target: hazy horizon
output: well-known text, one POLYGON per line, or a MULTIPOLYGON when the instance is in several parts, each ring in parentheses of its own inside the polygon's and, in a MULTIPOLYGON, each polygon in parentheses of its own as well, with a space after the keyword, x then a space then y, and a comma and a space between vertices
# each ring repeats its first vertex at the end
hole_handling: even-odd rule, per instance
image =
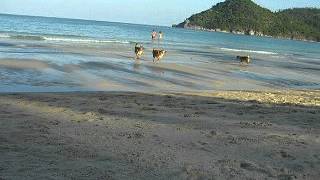
MULTIPOLYGON (((2 0, 0 11, 1 14, 23 15, 76 19, 116 22, 150 25, 169 26, 179 23, 194 14, 208 9, 217 3, 225 0, 203 0, 200 2, 194 0, 186 2, 182 0, 168 1, 170 0, 155 0, 151 2, 148 0, 142 0, 138 2, 134 2, 134 0, 120 0, 116 2, 108 0, 94 0, 90 1, 80 0, 70 0, 67 2, 63 2, 63 0, 54 0, 47 2, 44 0, 30 0, 26 1, 18 0, 2 0)), ((318 8, 320 7, 320 1, 314 0, 303 1, 299 0, 284 1, 272 0, 254 0, 254 2, 273 11, 289 8, 309 7, 318 8)))

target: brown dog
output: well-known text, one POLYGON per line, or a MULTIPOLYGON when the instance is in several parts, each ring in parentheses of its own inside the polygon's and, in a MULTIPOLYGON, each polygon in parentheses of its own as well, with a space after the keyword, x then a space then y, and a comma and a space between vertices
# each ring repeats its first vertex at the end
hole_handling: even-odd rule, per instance
POLYGON ((251 61, 250 56, 237 56, 237 59, 241 60, 240 61, 240 63, 244 63, 249 64, 251 61))
POLYGON ((138 44, 139 43, 136 43, 135 48, 136 59, 140 59, 141 57, 144 53, 144 47, 143 46, 138 44))
POLYGON ((153 62, 157 62, 161 60, 163 58, 167 52, 168 51, 166 51, 162 49, 153 49, 153 59, 154 57, 153 62))

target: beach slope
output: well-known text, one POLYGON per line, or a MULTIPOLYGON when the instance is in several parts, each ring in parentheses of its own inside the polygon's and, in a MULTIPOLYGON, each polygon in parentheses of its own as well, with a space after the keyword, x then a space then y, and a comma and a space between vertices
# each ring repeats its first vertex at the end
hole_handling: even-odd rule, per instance
POLYGON ((268 92, 223 91, 207 93, 156 93, 152 94, 119 92, 101 93, 42 93, 0 94, 0 179, 317 179, 320 175, 320 91, 272 91, 268 92))

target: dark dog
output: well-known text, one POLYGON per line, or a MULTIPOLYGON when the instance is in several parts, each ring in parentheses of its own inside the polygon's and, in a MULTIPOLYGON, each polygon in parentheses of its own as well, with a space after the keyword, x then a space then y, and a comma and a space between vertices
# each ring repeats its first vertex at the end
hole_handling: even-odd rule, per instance
POLYGON ((136 59, 140 59, 141 57, 144 53, 144 47, 143 46, 138 44, 139 43, 136 43, 135 48, 136 59))
POLYGON ((237 59, 241 60, 240 61, 240 63, 244 63, 249 64, 251 61, 250 56, 237 56, 237 59))
POLYGON ((168 51, 166 51, 162 49, 153 49, 153 59, 154 57, 153 62, 157 62, 161 60, 163 58, 167 52, 168 51))

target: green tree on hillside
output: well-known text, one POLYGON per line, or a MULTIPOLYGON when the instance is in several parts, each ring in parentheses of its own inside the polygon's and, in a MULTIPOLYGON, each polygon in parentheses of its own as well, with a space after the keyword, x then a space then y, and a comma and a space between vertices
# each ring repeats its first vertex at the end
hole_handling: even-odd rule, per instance
POLYGON ((184 22, 176 26, 179 27, 202 27, 208 29, 219 29, 227 31, 238 31, 247 32, 251 30, 268 35, 278 37, 313 40, 320 41, 320 9, 310 8, 300 8, 283 10, 275 13, 265 8, 261 7, 250 0, 226 0, 225 2, 221 2, 209 9, 200 13, 193 15, 184 22))

